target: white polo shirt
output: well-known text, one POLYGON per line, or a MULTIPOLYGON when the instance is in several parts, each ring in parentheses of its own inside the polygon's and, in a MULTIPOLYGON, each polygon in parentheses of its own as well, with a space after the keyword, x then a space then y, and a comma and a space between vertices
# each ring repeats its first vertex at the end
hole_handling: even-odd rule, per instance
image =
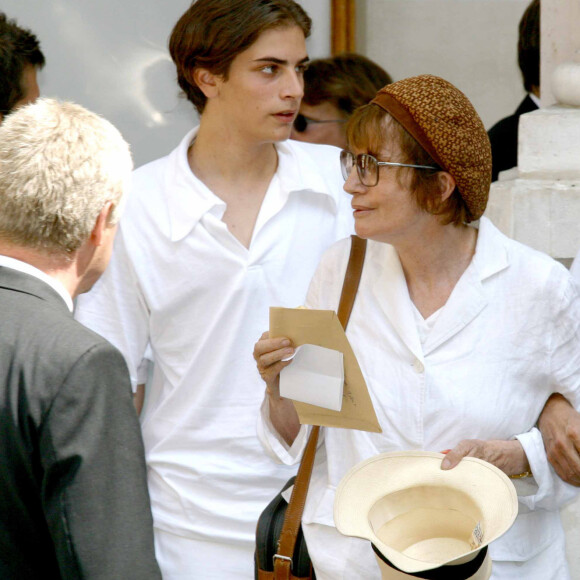
POLYGON ((142 421, 155 526, 183 537, 248 546, 250 566, 256 522, 261 511, 296 469, 274 464, 264 453, 256 436, 256 423, 264 389, 252 356, 254 343, 268 326, 269 306, 295 306, 303 304, 308 286, 322 253, 334 242, 353 233, 350 197, 343 190, 338 148, 287 141, 276 145, 280 163, 263 202, 248 250, 229 231, 221 220, 227 205, 192 174, 187 161, 187 150, 195 135, 194 129, 171 154, 135 171, 132 192, 118 232, 111 264, 92 292, 78 299, 77 319, 106 337, 125 354, 134 386, 146 380, 146 352, 156 362, 150 396, 142 421))

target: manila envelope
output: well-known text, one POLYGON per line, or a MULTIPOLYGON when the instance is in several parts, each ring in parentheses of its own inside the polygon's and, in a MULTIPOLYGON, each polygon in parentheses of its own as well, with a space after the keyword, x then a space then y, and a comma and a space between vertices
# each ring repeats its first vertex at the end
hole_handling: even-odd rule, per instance
POLYGON ((274 338, 282 336, 289 338, 295 347, 305 344, 313 344, 342 352, 344 359, 345 382, 343 392, 343 403, 341 411, 335 411, 297 401, 293 401, 301 423, 305 424, 354 429, 378 433, 382 432, 363 376, 356 358, 335 312, 331 310, 315 310, 299 308, 270 307, 270 337, 274 338))

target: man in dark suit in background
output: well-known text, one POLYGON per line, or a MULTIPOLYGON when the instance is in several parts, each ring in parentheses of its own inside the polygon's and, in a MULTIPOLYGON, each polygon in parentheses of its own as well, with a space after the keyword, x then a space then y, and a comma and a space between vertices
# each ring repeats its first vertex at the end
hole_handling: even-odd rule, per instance
POLYGON ((14 20, 9 20, 5 14, 0 11, 0 124, 5 115, 9 113, 15 108, 34 101, 39 95, 39 89, 37 79, 37 71, 45 65, 45 58, 40 48, 40 44, 36 36, 29 30, 19 27, 14 20))
POLYGON ((0 578, 24 580, 39 578, 137 580, 161 578, 154 556, 152 526, 141 435, 133 404, 127 368, 120 352, 72 318, 72 298, 92 287, 107 265, 132 166, 129 148, 112 124, 76 105, 41 99, 10 114, 0 127, 0 578))
POLYGON ((513 114, 497 122, 488 132, 492 150, 492 181, 497 181, 499 172, 517 166, 518 137, 519 119, 521 115, 539 109, 540 103, 540 0, 532 0, 521 18, 519 25, 518 52, 518 63, 522 74, 525 89, 528 93, 513 114))

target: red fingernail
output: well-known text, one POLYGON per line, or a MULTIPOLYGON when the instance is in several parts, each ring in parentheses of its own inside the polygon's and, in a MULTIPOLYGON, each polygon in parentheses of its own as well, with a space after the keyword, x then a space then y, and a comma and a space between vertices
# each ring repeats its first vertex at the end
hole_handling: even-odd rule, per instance
POLYGON ((449 453, 451 450, 452 449, 447 449, 442 451, 439 453, 445 454, 449 453))

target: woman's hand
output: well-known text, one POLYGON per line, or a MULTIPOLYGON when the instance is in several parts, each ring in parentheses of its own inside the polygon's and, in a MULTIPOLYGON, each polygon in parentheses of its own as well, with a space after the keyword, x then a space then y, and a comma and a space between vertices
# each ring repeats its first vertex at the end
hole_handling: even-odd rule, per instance
POLYGON ((282 337, 273 339, 269 338, 269 333, 265 331, 255 345, 253 354, 259 372, 266 385, 266 391, 269 403, 270 421, 276 430, 290 447, 293 443, 300 429, 300 425, 297 413, 291 400, 280 397, 279 386, 279 376, 282 369, 290 364, 291 360, 285 361, 281 360, 295 354, 289 339, 282 337))
POLYGON ((287 361, 281 360, 289 357, 294 354, 294 350, 289 339, 282 337, 273 339, 269 338, 269 333, 265 331, 255 345, 253 355, 257 365, 258 370, 267 387, 267 391, 269 395, 279 399, 279 376, 282 369, 291 363, 291 360, 287 361))
POLYGON ((486 461, 496 466, 509 476, 521 474, 529 471, 530 467, 526 455, 520 442, 516 439, 508 441, 500 440, 463 440, 453 449, 447 452, 446 457, 442 460, 441 468, 445 470, 454 468, 460 462, 463 457, 475 457, 486 461))

